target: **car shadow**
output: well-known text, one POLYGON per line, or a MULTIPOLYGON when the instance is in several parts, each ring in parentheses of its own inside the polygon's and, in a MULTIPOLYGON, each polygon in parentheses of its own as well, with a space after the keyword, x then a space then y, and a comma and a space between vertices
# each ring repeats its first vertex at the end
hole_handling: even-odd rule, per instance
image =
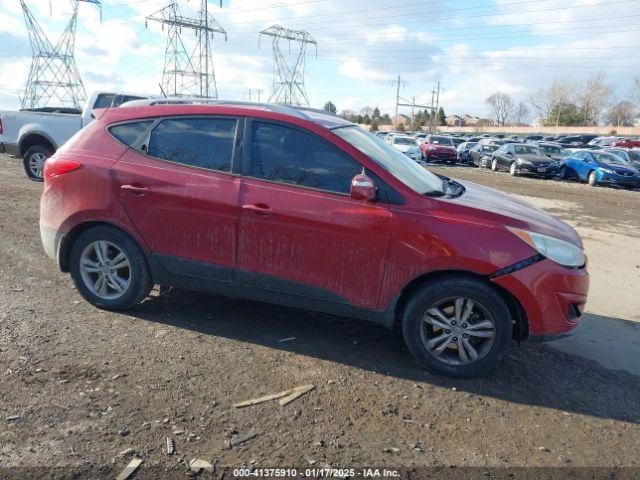
MULTIPOLYGON (((170 290, 162 295, 150 297, 127 314, 149 321, 191 330, 202 334, 231 339, 316 358, 336 362, 385 375, 450 388, 518 403, 539 406, 604 418, 640 423, 640 377, 624 370, 609 369, 597 362, 553 347, 553 343, 514 343, 507 357, 493 374, 482 378, 456 380, 432 374, 417 366, 406 349, 400 335, 374 323, 263 303, 240 300, 186 291, 170 290), (293 341, 278 341, 295 336, 293 341)), ((626 320, 587 314, 588 323, 598 323, 605 331, 609 325, 619 330, 629 324, 634 324, 627 331, 634 335, 633 342, 640 342, 640 331, 635 323, 626 320)))

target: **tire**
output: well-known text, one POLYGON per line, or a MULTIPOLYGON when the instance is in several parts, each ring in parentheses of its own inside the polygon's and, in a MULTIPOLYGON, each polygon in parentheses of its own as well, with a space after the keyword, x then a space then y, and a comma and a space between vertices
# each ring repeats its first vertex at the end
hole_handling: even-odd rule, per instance
POLYGON ((588 177, 587 181, 590 186, 594 187, 598 185, 596 172, 592 170, 589 174, 588 177))
POLYGON ((510 168, 509 172, 511 176, 517 176, 518 174, 517 170, 517 166, 515 162, 512 162, 510 166, 510 168))
POLYGON ((562 166, 558 174, 558 178, 562 180, 567 180, 568 178, 568 170, 566 166, 562 166))
POLYGON ((79 293, 91 304, 101 309, 117 311, 129 309, 137 304, 147 296, 153 285, 145 256, 135 241, 123 232, 115 228, 107 226, 98 226, 85 231, 74 241, 70 255, 70 272, 79 293), (116 260, 120 266, 126 261, 128 265, 116 270, 108 270, 117 265, 109 264, 108 260, 116 260), (102 251, 102 256, 106 259, 106 263, 100 260, 96 246, 106 246, 105 250, 97 248, 102 251), (118 260, 118 251, 124 255, 124 260, 118 260), (96 288, 99 282, 99 277, 103 278, 100 288, 96 288), (86 270, 102 269, 104 273, 86 270))
MULTIPOLYGON (((419 289, 407 303, 402 320, 403 336, 408 349, 420 365, 433 372, 456 378, 466 378, 485 375, 493 370, 505 356, 511 343, 513 325, 508 307, 497 291, 491 286, 479 280, 462 276, 449 276, 438 280, 430 281, 419 289), (469 322, 458 325, 447 324, 451 329, 444 330, 430 323, 435 317, 426 314, 428 310, 433 311, 432 306, 455 304, 455 299, 473 300, 473 309, 469 322), (427 342, 445 334, 447 339, 445 347, 439 354, 430 353, 427 342), (466 341, 472 344, 478 358, 471 361, 471 351, 463 345, 467 362, 463 362, 457 346, 466 341), (482 330, 484 336, 478 336, 481 322, 487 321, 493 324, 493 330, 482 330), (463 332, 476 332, 462 339, 463 332), (462 328, 465 324, 473 328, 466 330, 462 328), (490 333, 494 333, 492 338, 487 338, 490 333)), ((451 321, 455 320, 451 308, 437 307, 451 321)), ((461 310, 466 307, 469 303, 462 303, 461 310)), ((441 347, 444 341, 436 345, 441 347)))
POLYGON ((49 147, 42 145, 34 145, 26 151, 23 157, 23 166, 26 174, 29 179, 35 181, 43 181, 43 169, 45 160, 51 156, 53 152, 49 147))
POLYGON ((491 170, 495 172, 498 171, 498 165, 497 160, 496 158, 492 158, 491 163, 491 170))

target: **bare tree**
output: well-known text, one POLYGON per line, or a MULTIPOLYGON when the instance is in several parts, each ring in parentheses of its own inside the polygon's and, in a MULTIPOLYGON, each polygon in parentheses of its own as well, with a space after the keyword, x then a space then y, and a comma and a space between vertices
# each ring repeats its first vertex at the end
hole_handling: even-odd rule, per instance
POLYGON ((628 101, 620 101, 607 110, 604 116, 604 118, 609 125, 616 126, 624 126, 633 124, 634 119, 637 111, 632 102, 628 101))
POLYGON ((596 124, 603 111, 609 103, 612 95, 612 89, 606 82, 606 76, 602 71, 591 76, 582 87, 577 95, 577 105, 579 110, 583 116, 583 125, 592 125, 596 124))
POLYGON ((529 96, 529 102, 543 119, 550 123, 559 124, 562 106, 570 103, 573 93, 575 89, 572 83, 569 79, 559 80, 555 78, 551 85, 546 89, 540 89, 529 96), (554 114, 556 118, 551 118, 554 114))
POLYGON ((518 125, 526 122, 527 118, 529 117, 530 111, 528 107, 524 102, 520 101, 517 106, 515 110, 514 117, 515 120, 518 125))
POLYGON ((499 126, 504 126, 512 117, 514 112, 515 104, 511 96, 506 93, 498 91, 489 96, 486 101, 490 108, 492 117, 499 126))

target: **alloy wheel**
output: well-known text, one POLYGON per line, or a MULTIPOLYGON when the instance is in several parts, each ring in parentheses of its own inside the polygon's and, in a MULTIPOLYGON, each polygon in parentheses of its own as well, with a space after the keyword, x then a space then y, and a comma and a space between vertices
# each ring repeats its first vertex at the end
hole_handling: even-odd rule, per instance
POLYGON ((131 280, 131 267, 129 259, 123 250, 113 243, 105 240, 97 240, 86 246, 81 255, 79 268, 82 279, 88 289, 95 295, 104 300, 112 300, 121 297, 128 290, 131 280))
POLYGON ((38 152, 32 154, 29 158, 29 169, 33 176, 37 178, 42 178, 43 174, 44 163, 45 163, 47 157, 42 153, 38 152))
POLYGON ((513 177, 514 176, 517 174, 517 167, 515 162, 512 162, 510 166, 510 173, 513 177))
POLYGON ((493 345, 496 334, 496 326, 493 317, 487 308, 476 300, 464 297, 452 297, 438 301, 426 309, 420 325, 420 339, 425 350, 440 362, 450 365, 466 365, 478 361, 487 355, 493 345))

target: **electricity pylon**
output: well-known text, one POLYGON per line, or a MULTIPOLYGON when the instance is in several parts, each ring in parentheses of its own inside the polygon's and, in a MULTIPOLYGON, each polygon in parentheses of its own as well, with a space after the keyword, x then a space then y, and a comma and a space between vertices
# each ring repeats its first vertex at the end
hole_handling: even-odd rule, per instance
POLYGON ((78 3, 82 1, 100 6, 100 0, 71 0, 72 8, 72 15, 57 43, 54 47, 24 1, 20 0, 32 49, 32 61, 27 82, 21 103, 22 108, 37 108, 49 106, 71 107, 80 109, 86 97, 84 86, 77 67, 74 55, 75 39, 78 11, 78 3), (52 100, 57 100, 61 105, 49 105, 52 100))
POLYGON ((310 105, 307 95, 304 82, 304 74, 307 43, 315 46, 317 58, 317 42, 308 32, 288 29, 275 25, 260 32, 259 37, 263 35, 272 37, 272 42, 274 69, 273 90, 269 102, 291 105, 310 105), (281 40, 288 40, 289 53, 291 53, 291 42, 294 42, 295 61, 288 61, 280 47, 281 40))
POLYGON ((208 12, 207 0, 201 0, 198 18, 189 18, 182 15, 176 2, 147 17, 147 20, 155 21, 168 26, 168 32, 161 88, 164 95, 175 97, 188 97, 217 98, 218 94, 213 64, 211 43, 214 33, 223 34, 226 42, 227 38, 226 32, 220 25, 208 12), (193 52, 189 54, 181 36, 181 32, 183 28, 195 31, 197 40, 193 52))

